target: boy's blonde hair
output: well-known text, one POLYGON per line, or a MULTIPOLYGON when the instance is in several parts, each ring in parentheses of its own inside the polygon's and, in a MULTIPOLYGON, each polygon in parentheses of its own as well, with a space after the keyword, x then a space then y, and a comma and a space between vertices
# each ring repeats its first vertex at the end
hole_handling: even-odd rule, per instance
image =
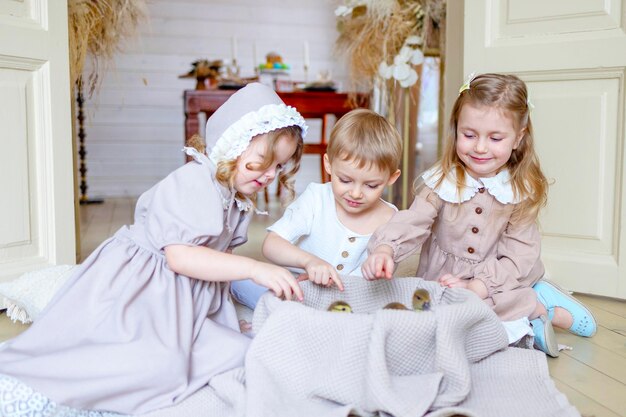
POLYGON ((351 111, 339 119, 331 131, 327 152, 330 163, 336 158, 347 161, 355 161, 359 168, 375 166, 382 171, 386 171, 391 174, 395 173, 399 166, 402 158, 402 141, 397 129, 382 116, 368 109, 357 109, 351 111))
MULTIPOLYGON (((263 161, 257 166, 248 166, 245 168, 261 171, 266 169, 274 163, 275 154, 279 141, 283 136, 296 141, 297 146, 293 155, 287 164, 288 170, 280 171, 277 178, 281 190, 286 190, 288 200, 294 199, 295 193, 293 182, 293 177, 299 168, 303 150, 303 146, 302 129, 298 126, 288 126, 268 132, 268 148, 270 151, 265 153, 263 161)), ((236 168, 238 158, 232 160, 218 162, 216 173, 216 178, 222 185, 232 188, 237 171, 236 168)), ((206 149, 204 142, 199 135, 195 135, 186 143, 204 154, 206 149)), ((244 196, 237 193, 237 197, 242 200, 248 199, 256 204, 256 195, 249 197, 244 196)))
POLYGON ((546 204, 548 183, 540 167, 539 161, 534 148, 534 142, 527 88, 524 82, 516 76, 499 74, 481 74, 472 79, 468 88, 461 91, 455 103, 451 113, 448 136, 440 163, 441 171, 441 176, 438 180, 437 186, 441 184, 446 176, 454 169, 457 177, 457 188, 460 192, 465 183, 465 175, 464 164, 459 158, 456 151, 457 131, 457 124, 462 109, 465 104, 498 108, 511 119, 516 130, 524 129, 524 134, 517 148, 513 150, 509 160, 503 167, 509 169, 514 195, 525 199, 516 206, 514 220, 521 221, 535 221, 541 208, 546 204))

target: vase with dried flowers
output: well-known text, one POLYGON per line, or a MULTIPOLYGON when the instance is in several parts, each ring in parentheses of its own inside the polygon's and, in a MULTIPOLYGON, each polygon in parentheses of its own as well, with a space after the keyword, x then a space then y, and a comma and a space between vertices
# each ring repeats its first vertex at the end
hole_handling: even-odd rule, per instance
POLYGON ((90 96, 98 86, 102 75, 111 63, 115 53, 121 49, 123 41, 133 37, 139 24, 147 15, 146 0, 68 0, 68 24, 71 86, 75 85, 82 75, 85 62, 88 56, 92 64, 87 84, 90 96))
POLYGON ((208 80, 209 84, 209 88, 216 88, 223 65, 223 60, 217 60, 209 61, 206 59, 200 59, 193 62, 191 70, 185 74, 179 75, 179 78, 194 78, 197 80, 195 90, 203 90, 207 89, 206 81, 208 80))
POLYGON ((377 98, 371 101, 379 112, 385 115, 395 125, 397 120, 404 139, 403 175, 400 184, 402 191, 400 206, 405 208, 408 203, 408 190, 411 177, 409 168, 412 155, 409 151, 411 143, 409 130, 416 124, 416 120, 411 120, 419 103, 419 77, 425 54, 434 49, 440 51, 444 48, 440 31, 445 19, 445 0, 345 0, 335 10, 339 35, 335 45, 338 51, 347 55, 349 75, 355 90, 375 91, 377 98))
POLYGON ((133 36, 140 21, 146 17, 146 4, 144 0, 68 0, 68 22, 70 73, 70 84, 76 91, 78 109, 72 109, 77 115, 78 123, 79 153, 80 190, 81 194, 78 201, 82 204, 99 203, 103 200, 88 198, 86 176, 87 170, 85 161, 86 151, 84 144, 86 136, 83 123, 84 119, 82 107, 84 102, 83 91, 84 84, 88 87, 89 97, 93 94, 100 84, 103 74, 111 63, 114 55, 121 47, 122 41, 133 36), (83 67, 88 56, 92 63, 87 82, 83 81, 83 67))

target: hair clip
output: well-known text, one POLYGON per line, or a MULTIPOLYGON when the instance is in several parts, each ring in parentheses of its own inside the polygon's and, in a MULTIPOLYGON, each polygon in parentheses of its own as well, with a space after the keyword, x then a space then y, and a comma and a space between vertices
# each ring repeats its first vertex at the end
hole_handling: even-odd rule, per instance
POLYGON ((533 103, 531 102, 529 96, 527 99, 527 106, 529 110, 530 111, 534 110, 535 107, 533 103))
POLYGON ((471 72, 473 73, 469 74, 464 83, 460 88, 459 90, 459 94, 466 90, 469 90, 470 86, 470 84, 473 80, 475 78, 476 74, 475 72, 471 72))

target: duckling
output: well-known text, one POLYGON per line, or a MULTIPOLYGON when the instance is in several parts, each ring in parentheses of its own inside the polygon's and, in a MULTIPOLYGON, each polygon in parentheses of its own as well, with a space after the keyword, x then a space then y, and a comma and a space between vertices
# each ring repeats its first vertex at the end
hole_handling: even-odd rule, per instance
POLYGON ((384 306, 383 309, 403 310, 409 310, 405 305, 399 302, 391 302, 384 306))
POLYGON ((431 305, 430 300, 431 302, 430 293, 425 289, 419 288, 414 291, 412 302, 414 311, 426 311, 430 310, 431 305))
POLYGON ((331 312, 335 312, 352 313, 352 309, 350 305, 344 301, 339 300, 341 301, 336 301, 331 304, 328 308, 327 311, 331 312))

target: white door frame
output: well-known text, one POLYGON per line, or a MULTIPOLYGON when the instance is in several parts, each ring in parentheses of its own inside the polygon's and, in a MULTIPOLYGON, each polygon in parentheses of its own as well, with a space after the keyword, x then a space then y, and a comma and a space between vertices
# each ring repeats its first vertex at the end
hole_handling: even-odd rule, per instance
POLYGON ((0 281, 11 279, 24 272, 49 265, 75 263, 75 218, 70 88, 69 77, 67 2, 46 0, 0 0, 0 121, 2 128, 0 139, 0 281))

